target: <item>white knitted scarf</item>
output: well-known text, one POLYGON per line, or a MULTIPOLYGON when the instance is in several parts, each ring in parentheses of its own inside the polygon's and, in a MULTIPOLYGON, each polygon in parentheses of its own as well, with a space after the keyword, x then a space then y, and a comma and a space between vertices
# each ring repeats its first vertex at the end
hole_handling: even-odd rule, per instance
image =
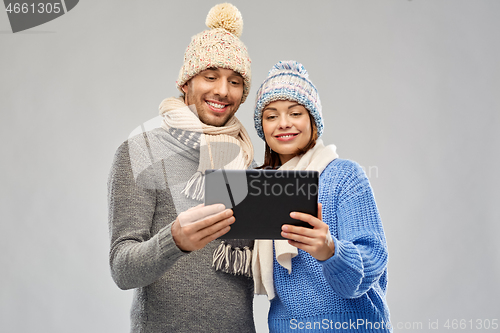
MULTIPOLYGON (((252 272, 254 280, 255 294, 267 295, 269 300, 275 298, 273 275, 273 240, 255 240, 254 249, 252 259, 252 272)), ((324 146, 322 140, 317 140, 315 146, 303 155, 296 156, 281 166, 279 170, 314 170, 320 173, 324 170, 329 163, 338 157, 335 145, 324 146)), ((277 260, 280 265, 287 269, 290 274, 292 270, 292 258, 298 254, 298 249, 289 244, 287 240, 274 240, 274 246, 277 260)))
POLYGON ((200 156, 199 165, 197 171, 190 179, 182 192, 183 194, 196 200, 202 200, 204 197, 204 175, 206 169, 247 169, 251 164, 253 160, 253 147, 249 136, 242 124, 235 116, 231 117, 224 126, 217 127, 205 124, 198 117, 180 98, 171 97, 163 100, 159 107, 161 115, 163 119, 161 126, 168 131, 171 128, 200 133, 200 156))

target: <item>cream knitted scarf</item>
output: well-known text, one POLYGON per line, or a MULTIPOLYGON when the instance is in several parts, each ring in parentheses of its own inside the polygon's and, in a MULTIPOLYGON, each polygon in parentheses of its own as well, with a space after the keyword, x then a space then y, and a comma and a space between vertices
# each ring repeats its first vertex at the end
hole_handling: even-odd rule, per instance
MULTIPOLYGON (((275 297, 273 278, 273 240, 255 240, 254 249, 252 259, 252 271, 254 282, 255 294, 259 294, 268 295, 269 301, 275 297)), ((324 146, 322 140, 317 140, 315 146, 304 154, 300 156, 296 156, 281 166, 279 170, 314 170, 320 173, 324 170, 329 163, 338 157, 335 145, 324 146)), ((287 240, 274 240, 274 246, 277 262, 291 273, 292 269, 292 258, 298 254, 298 249, 289 244, 287 240)))
POLYGON ((206 169, 247 169, 251 164, 253 160, 253 147, 249 136, 245 129, 238 119, 234 116, 229 119, 225 125, 220 127, 208 125, 201 122, 197 115, 185 104, 181 98, 172 98, 174 97, 163 100, 159 107, 162 118, 162 127, 167 130, 174 128, 195 133, 200 133, 200 156, 199 165, 197 171, 190 179, 182 192, 183 194, 196 200, 202 200, 204 197, 204 175, 206 169))

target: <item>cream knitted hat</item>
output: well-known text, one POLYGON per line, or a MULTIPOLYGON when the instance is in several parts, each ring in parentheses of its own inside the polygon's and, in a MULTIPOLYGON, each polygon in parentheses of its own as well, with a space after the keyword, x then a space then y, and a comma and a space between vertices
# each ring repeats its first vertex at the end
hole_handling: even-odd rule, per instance
POLYGON ((248 95, 250 89, 251 79, 251 62, 246 48, 239 38, 243 29, 243 22, 241 14, 237 8, 231 4, 227 3, 215 5, 209 12, 206 19, 206 24, 210 29, 193 36, 191 42, 187 48, 184 55, 184 63, 180 71, 178 79, 176 82, 177 87, 182 93, 182 86, 192 78, 202 71, 213 67, 231 69, 240 74, 244 80, 244 88, 241 102, 243 103, 248 95))

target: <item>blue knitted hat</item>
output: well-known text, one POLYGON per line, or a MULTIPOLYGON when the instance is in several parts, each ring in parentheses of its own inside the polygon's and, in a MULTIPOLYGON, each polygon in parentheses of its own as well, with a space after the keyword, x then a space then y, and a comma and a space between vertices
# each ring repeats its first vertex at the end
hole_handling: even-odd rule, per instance
POLYGON ((308 77, 308 72, 301 63, 294 61, 280 61, 269 71, 268 76, 264 81, 257 92, 255 109, 254 114, 254 122, 255 128, 259 137, 265 140, 262 125, 262 110, 270 103, 279 100, 287 100, 297 102, 305 107, 313 118, 316 124, 318 137, 322 136, 323 130, 322 109, 321 104, 317 90, 308 77))

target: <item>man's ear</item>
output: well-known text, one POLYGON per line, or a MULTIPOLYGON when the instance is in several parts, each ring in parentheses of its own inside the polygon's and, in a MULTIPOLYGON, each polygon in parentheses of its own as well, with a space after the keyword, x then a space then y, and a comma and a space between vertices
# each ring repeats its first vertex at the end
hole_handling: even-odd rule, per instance
POLYGON ((186 94, 188 90, 187 83, 185 83, 182 87, 182 92, 183 90, 184 94, 186 94))

